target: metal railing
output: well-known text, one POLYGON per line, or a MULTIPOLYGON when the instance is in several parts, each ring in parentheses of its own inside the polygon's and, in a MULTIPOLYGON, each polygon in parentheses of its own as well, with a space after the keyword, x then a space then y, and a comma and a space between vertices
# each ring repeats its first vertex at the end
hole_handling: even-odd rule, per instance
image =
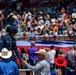
MULTIPOLYGON (((21 72, 31 71, 30 69, 19 69, 20 73, 21 72)), ((35 71, 33 71, 32 70, 32 75, 35 75, 35 71)))
MULTIPOLYGON (((37 36, 25 38, 27 39, 31 39, 31 38, 35 40, 49 40, 53 41, 58 40, 56 41, 61 40, 68 40, 69 38, 70 40, 74 39, 74 38, 72 35, 70 39, 69 37, 68 35, 56 35, 58 36, 50 35, 45 36, 47 35, 37 35, 37 36)), ((22 36, 18 35, 16 35, 15 38, 21 40, 19 39, 23 39, 22 36)))

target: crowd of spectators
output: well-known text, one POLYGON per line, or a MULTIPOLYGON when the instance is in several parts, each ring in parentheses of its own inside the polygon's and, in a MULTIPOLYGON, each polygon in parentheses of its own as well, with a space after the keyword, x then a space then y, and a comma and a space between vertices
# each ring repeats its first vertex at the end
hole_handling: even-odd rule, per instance
POLYGON ((16 35, 18 36, 15 38, 29 39, 27 38, 32 39, 36 39, 34 38, 39 39, 40 39, 41 36, 42 38, 45 37, 44 40, 48 39, 49 37, 53 37, 52 41, 53 40, 61 40, 57 37, 60 36, 62 36, 63 38, 63 40, 67 40, 69 39, 76 40, 76 21, 75 23, 76 19, 76 11, 74 11, 70 14, 68 14, 66 9, 62 7, 61 6, 59 2, 58 5, 55 9, 55 13, 56 12, 54 16, 53 15, 54 12, 53 11, 50 5, 48 5, 48 7, 44 10, 37 11, 37 9, 33 8, 33 10, 31 10, 31 9, 27 11, 28 10, 24 10, 20 11, 22 9, 18 6, 17 10, 11 10, 13 9, 8 10, 10 11, 9 13, 5 13, 4 16, 4 27, 6 27, 8 25, 16 26, 18 29, 18 33, 16 35), (67 35, 67 38, 64 37, 66 37, 67 35))

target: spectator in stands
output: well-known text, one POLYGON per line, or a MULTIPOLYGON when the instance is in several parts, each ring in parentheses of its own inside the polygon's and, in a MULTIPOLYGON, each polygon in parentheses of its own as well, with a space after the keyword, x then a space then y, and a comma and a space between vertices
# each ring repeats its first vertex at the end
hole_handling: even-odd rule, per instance
POLYGON ((74 62, 74 46, 72 47, 70 47, 70 52, 69 50, 66 54, 66 57, 68 62, 67 67, 72 68, 73 68, 74 62))
POLYGON ((42 16, 39 16, 38 19, 38 25, 41 26, 42 26, 43 23, 44 25, 44 21, 42 16))
POLYGON ((64 21, 66 28, 69 27, 70 23, 71 23, 70 20, 69 16, 67 15, 64 20, 64 21))
POLYGON ((76 24, 74 24, 73 29, 74 35, 74 39, 76 42, 76 24))
POLYGON ((33 29, 32 27, 31 29, 28 33, 28 37, 32 40, 34 40, 35 34, 34 30, 33 29))
POLYGON ((37 27, 37 32, 34 34, 41 35, 42 33, 42 31, 40 27, 37 27))
POLYGON ((45 24, 48 26, 50 26, 51 22, 50 21, 50 16, 51 15, 47 14, 44 16, 45 22, 45 24))
POLYGON ((22 38, 25 40, 28 39, 28 33, 27 35, 26 30, 23 30, 23 34, 22 38))
POLYGON ((65 9, 63 7, 61 11, 61 17, 63 21, 66 17, 68 15, 65 13, 65 9))
POLYGON ((39 17, 43 17, 43 11, 39 11, 38 14, 39 17))
POLYGON ((29 58, 29 62, 31 65, 35 65, 37 62, 38 58, 36 54, 34 53, 39 50, 35 47, 35 41, 31 41, 31 46, 28 50, 29 58))
POLYGON ((64 21, 60 18, 58 18, 58 35, 63 34, 63 22, 61 21, 64 21))
POLYGON ((71 24, 75 24, 76 20, 76 12, 73 12, 71 16, 72 16, 71 22, 73 23, 71 24))
POLYGON ((8 24, 18 27, 19 21, 18 16, 17 18, 17 14, 16 16, 15 14, 11 12, 7 17, 7 19, 10 23, 8 24))
MULTIPOLYGON (((57 3, 57 5, 56 12, 60 12, 62 7, 60 3, 57 3)), ((59 15, 58 17, 60 17, 59 15)))
POLYGON ((71 40, 73 36, 73 31, 72 27, 68 27, 67 30, 68 34, 68 38, 71 40))
POLYGON ((48 29, 46 25, 45 24, 43 30, 42 28, 42 33, 43 35, 48 34, 49 34, 49 33, 48 29))
POLYGON ((32 18, 31 23, 31 24, 34 29, 37 25, 37 19, 35 18, 37 18, 35 14, 32 18))
POLYGON ((48 58, 49 56, 46 51, 47 50, 41 49, 40 50, 35 52, 37 54, 38 58, 38 63, 34 66, 33 66, 29 64, 28 64, 26 60, 24 61, 23 59, 23 63, 32 71, 35 71, 36 73, 36 75, 50 75, 50 65, 46 60, 45 58, 48 58))
POLYGON ((12 16, 13 20, 12 25, 18 27, 19 21, 18 17, 15 15, 12 16))
POLYGON ((4 47, 0 53, 1 60, 0 61, 0 75, 19 75, 19 72, 18 67, 16 63, 10 59, 12 55, 12 50, 8 50, 5 48, 4 47))
POLYGON ((15 56, 16 58, 16 54, 20 60, 21 62, 21 57, 16 45, 16 41, 14 37, 17 32, 17 28, 15 27, 11 27, 13 26, 9 27, 6 28, 7 34, 2 36, 0 39, 0 53, 2 51, 2 47, 3 49, 4 47, 8 49, 9 50, 11 50, 13 54, 12 55, 11 59, 14 61, 16 61, 15 56))
POLYGON ((53 33, 52 31, 53 35, 53 40, 57 40, 58 30, 58 28, 57 23, 53 23, 52 25, 52 29, 53 33))
POLYGON ((0 32, 2 30, 3 26, 3 22, 4 16, 1 10, 0 11, 0 32))
POLYGON ((28 31, 31 29, 31 20, 27 18, 26 22, 26 26, 28 31))
POLYGON ((22 15, 22 19, 24 19, 24 22, 25 24, 28 16, 28 14, 24 11, 22 15))
POLYGON ((52 15, 52 10, 51 5, 48 5, 46 12, 49 14, 50 14, 51 17, 52 15))
POLYGON ((32 20, 30 19, 32 19, 32 15, 31 12, 28 12, 28 19, 32 20))
POLYGON ((51 66, 50 67, 52 71, 54 68, 54 60, 56 52, 55 50, 55 46, 51 45, 53 46, 50 46, 50 51, 48 51, 49 56, 50 56, 48 60, 48 62, 49 62, 51 66))

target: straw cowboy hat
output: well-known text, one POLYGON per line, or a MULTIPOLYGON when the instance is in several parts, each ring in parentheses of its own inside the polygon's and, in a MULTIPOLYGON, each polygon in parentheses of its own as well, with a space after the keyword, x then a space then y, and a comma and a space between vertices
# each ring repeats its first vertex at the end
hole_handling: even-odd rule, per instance
POLYGON ((66 66, 67 64, 67 60, 61 56, 58 56, 58 57, 54 59, 55 64, 60 67, 66 66))
POLYGON ((11 57, 12 55, 12 51, 10 50, 6 50, 8 49, 4 48, 3 48, 1 53, 0 51, 0 56, 5 59, 7 59, 11 57))
POLYGON ((27 14, 31 16, 32 15, 31 12, 27 12, 29 13, 27 14))
POLYGON ((45 49, 41 49, 38 51, 34 53, 39 54, 41 54, 48 58, 49 58, 49 56, 45 49))
POLYGON ((51 22, 55 23, 56 21, 56 19, 54 18, 50 20, 52 21, 51 22))
POLYGON ((52 25, 57 25, 57 23, 52 23, 52 25))
POLYGON ((76 18, 76 13, 72 13, 72 18, 76 18))
POLYGON ((59 21, 62 21, 62 19, 60 18, 56 19, 59 21))
POLYGON ((65 12, 65 9, 62 9, 61 12, 65 12))
POLYGON ((15 15, 11 16, 15 19, 17 19, 17 16, 15 15))
POLYGON ((43 12, 41 11, 38 12, 41 14, 43 14, 43 12))

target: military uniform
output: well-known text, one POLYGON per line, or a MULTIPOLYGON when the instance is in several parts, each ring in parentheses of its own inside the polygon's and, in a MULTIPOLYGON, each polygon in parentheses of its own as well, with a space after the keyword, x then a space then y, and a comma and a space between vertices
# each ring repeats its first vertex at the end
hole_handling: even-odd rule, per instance
POLYGON ((12 58, 12 60, 15 60, 15 56, 17 55, 19 59, 21 59, 21 57, 17 48, 17 46, 16 46, 16 41, 15 38, 11 38, 9 34, 7 34, 1 37, 0 39, 0 52, 1 52, 2 48, 7 48, 8 50, 12 50, 13 53, 11 58, 12 58), (15 54, 17 54, 15 55, 15 54))

